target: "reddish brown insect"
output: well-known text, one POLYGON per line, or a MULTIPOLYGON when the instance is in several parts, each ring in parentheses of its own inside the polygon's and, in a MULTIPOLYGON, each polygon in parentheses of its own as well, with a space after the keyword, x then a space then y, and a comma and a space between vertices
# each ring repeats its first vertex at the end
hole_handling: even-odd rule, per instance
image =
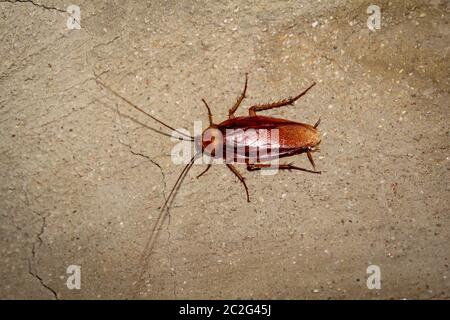
MULTIPOLYGON (((281 158, 303 153, 306 153, 314 169, 310 170, 294 166, 290 164, 278 164, 276 169, 298 170, 320 174, 320 171, 315 171, 315 164, 311 153, 318 150, 317 147, 321 142, 317 128, 321 119, 313 126, 284 119, 257 115, 256 112, 282 107, 287 105, 291 105, 316 84, 314 83, 301 93, 295 97, 268 104, 256 105, 249 107, 249 116, 235 117, 234 114, 245 97, 247 86, 247 73, 244 90, 234 105, 229 111, 228 119, 218 124, 213 123, 211 111, 206 101, 202 100, 207 108, 210 126, 203 132, 201 139, 201 147, 202 153, 206 153, 210 156, 215 157, 218 150, 222 150, 221 157, 226 157, 227 153, 232 153, 234 162, 247 164, 247 171, 253 171, 272 166, 261 162, 268 161, 274 158, 281 158), (270 133, 277 129, 278 139, 271 139, 270 133), (270 135, 260 135, 254 132, 259 132, 264 129, 270 135)), ((243 184, 245 188, 248 202, 250 202, 248 190, 245 180, 232 163, 227 163, 228 168, 232 171, 243 184)), ((204 174, 211 167, 210 163, 207 168, 198 177, 204 174)))
MULTIPOLYGON (((305 153, 311 163, 314 170, 310 170, 298 167, 291 164, 278 164, 275 168, 283 170, 298 170, 318 174, 322 173, 315 170, 315 164, 311 153, 317 150, 321 140, 317 129, 320 119, 313 125, 306 124, 284 119, 257 115, 257 112, 292 105, 310 89, 316 84, 314 83, 297 96, 273 103, 250 106, 248 116, 237 117, 233 116, 245 97, 247 89, 247 75, 246 73, 244 89, 234 105, 229 110, 228 119, 218 124, 214 124, 210 109, 204 98, 202 100, 208 112, 209 126, 197 139, 178 131, 144 111, 144 110, 121 96, 97 79, 98 82, 110 90, 117 96, 138 110, 164 126, 177 132, 191 141, 197 141, 197 152, 183 169, 165 201, 146 247, 144 258, 148 259, 151 252, 151 248, 156 236, 156 232, 162 224, 165 216, 163 212, 168 208, 177 190, 196 159, 206 154, 213 158, 224 157, 232 153, 232 162, 227 161, 226 165, 244 185, 248 202, 250 201, 248 188, 243 177, 234 166, 234 162, 245 163, 249 172, 273 166, 273 164, 261 163, 276 158, 282 158, 305 153), (275 141, 268 135, 255 135, 255 130, 277 131, 278 137, 275 141)), ((198 178, 207 172, 212 164, 208 164, 207 168, 196 178, 198 178)))

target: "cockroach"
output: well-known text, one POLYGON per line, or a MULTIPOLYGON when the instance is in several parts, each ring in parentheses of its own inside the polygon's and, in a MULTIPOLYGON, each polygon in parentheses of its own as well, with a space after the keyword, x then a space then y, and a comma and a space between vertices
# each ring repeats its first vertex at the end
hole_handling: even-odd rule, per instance
MULTIPOLYGON (((232 151, 232 161, 227 157, 226 165, 244 186, 246 194, 247 202, 250 202, 249 192, 244 178, 234 165, 236 163, 245 163, 248 171, 254 171, 275 166, 273 164, 263 163, 275 158, 282 158, 305 153, 311 163, 313 170, 298 167, 291 164, 279 164, 274 167, 281 170, 296 170, 319 174, 316 168, 312 153, 319 150, 318 147, 321 141, 318 129, 320 119, 313 125, 302 123, 280 118, 257 115, 261 111, 292 105, 309 91, 316 83, 314 82, 302 92, 296 96, 273 103, 254 105, 250 107, 248 116, 234 116, 237 110, 246 96, 248 80, 249 75, 245 74, 245 82, 243 91, 228 112, 228 119, 218 124, 214 123, 210 107, 203 98, 202 101, 208 114, 209 126, 202 133, 200 137, 194 137, 175 129, 151 115, 143 109, 120 95, 102 82, 97 78, 98 82, 135 109, 167 128, 175 131, 181 135, 180 139, 188 138, 191 142, 197 142, 196 153, 186 165, 180 174, 161 208, 160 214, 154 225, 152 233, 146 245, 143 257, 145 264, 151 253, 152 246, 156 236, 156 232, 161 226, 166 215, 165 211, 169 206, 182 182, 196 160, 204 154, 212 158, 225 157, 232 151), (277 129, 278 139, 274 142, 270 136, 254 134, 255 130, 266 130, 270 132, 277 129)), ((199 178, 211 168, 210 162, 204 171, 196 177, 199 178)))

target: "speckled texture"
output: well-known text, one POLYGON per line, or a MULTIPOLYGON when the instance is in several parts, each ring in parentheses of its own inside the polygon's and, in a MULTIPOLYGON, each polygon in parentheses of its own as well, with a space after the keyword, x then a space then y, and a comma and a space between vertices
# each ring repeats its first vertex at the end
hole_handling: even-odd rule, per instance
MULTIPOLYGON (((80 1, 82 30, 67 30, 65 8, 72 2, 35 0, 15 3, 0 1, 1 58, 0 67, 0 184, 1 232, 0 298, 88 299, 105 298, 395 298, 449 298, 449 162, 449 78, 450 8, 447 1, 376 1, 382 11, 381 30, 368 31, 366 10, 371 1, 237 1, 233 2, 187 1, 80 1), (319 84, 293 106, 263 113, 313 124, 321 115, 322 151, 314 156, 321 176, 295 172, 266 176, 238 167, 247 180, 252 202, 247 204, 243 188, 225 166, 215 166, 198 181, 195 177, 204 167, 193 166, 170 209, 170 217, 160 230, 144 281, 133 288, 133 282, 140 268, 140 256, 162 203, 182 168, 172 163, 170 153, 175 143, 129 118, 156 129, 161 127, 126 105, 94 81, 94 73, 114 89, 174 126, 193 130, 193 120, 208 121, 200 98, 206 98, 217 120, 223 120, 242 88, 245 72, 249 73, 248 95, 243 106, 270 101, 296 94, 314 80, 319 84), (381 266, 382 290, 368 290, 366 268, 372 264, 381 266), (82 290, 68 290, 66 268, 73 264, 81 266, 82 290)), ((305 156, 292 158, 298 166, 309 166, 305 156)))

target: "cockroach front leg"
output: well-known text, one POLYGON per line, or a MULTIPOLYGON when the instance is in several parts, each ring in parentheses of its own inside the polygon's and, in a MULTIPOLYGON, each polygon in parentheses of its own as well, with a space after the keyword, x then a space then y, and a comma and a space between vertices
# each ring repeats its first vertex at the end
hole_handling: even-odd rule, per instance
POLYGON ((260 170, 264 168, 269 168, 269 167, 278 169, 283 170, 297 170, 311 173, 320 174, 321 174, 321 171, 310 170, 303 168, 298 167, 291 164, 281 164, 277 165, 269 164, 247 164, 247 170, 249 171, 253 171, 260 170))
POLYGON ((211 111, 206 101, 204 100, 206 99, 202 99, 202 101, 204 104, 207 110, 208 117, 210 126, 214 125, 213 124, 213 120, 211 111))
POLYGON ((206 169, 202 172, 196 177, 197 179, 201 177, 203 175, 211 168, 212 164, 208 164, 206 169))
POLYGON ((246 72, 245 77, 245 83, 244 88, 242 93, 237 100, 232 108, 229 109, 229 119, 234 117, 234 114, 237 109, 238 108, 245 97, 246 91, 247 89, 248 75, 246 72))
POLYGON ((289 105, 293 105, 294 102, 307 93, 316 83, 314 81, 308 88, 298 95, 292 98, 282 100, 274 103, 257 105, 251 106, 249 109, 249 115, 252 116, 256 116, 256 112, 266 110, 283 107, 284 106, 289 105))
POLYGON ((245 188, 247 198, 247 202, 250 202, 248 188, 245 182, 245 179, 237 170, 232 164, 226 164, 227 166, 236 176, 243 184, 245 188))

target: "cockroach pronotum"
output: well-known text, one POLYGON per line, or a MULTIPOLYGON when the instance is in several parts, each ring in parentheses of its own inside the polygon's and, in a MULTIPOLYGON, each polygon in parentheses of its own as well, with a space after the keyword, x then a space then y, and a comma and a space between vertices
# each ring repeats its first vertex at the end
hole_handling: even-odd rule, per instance
MULTIPOLYGON (((214 123, 211 111, 206 101, 201 99, 208 113, 209 127, 204 130, 200 137, 194 137, 177 130, 154 117, 135 104, 123 97, 106 85, 97 76, 97 82, 138 111, 148 116, 155 121, 181 135, 180 140, 187 138, 193 142, 197 142, 195 154, 186 165, 178 177, 168 196, 165 200, 144 251, 144 268, 141 274, 141 278, 147 264, 157 232, 163 223, 166 216, 165 212, 168 208, 183 180, 196 160, 204 154, 212 158, 222 157, 226 160, 225 164, 244 186, 246 193, 247 201, 250 202, 249 192, 244 178, 235 167, 235 163, 245 163, 248 171, 254 171, 272 167, 275 165, 266 163, 274 158, 282 158, 304 153, 306 154, 314 170, 305 169, 289 164, 277 164, 275 169, 288 170, 298 170, 318 174, 322 173, 316 170, 312 152, 319 151, 318 146, 321 141, 317 128, 321 118, 313 125, 306 124, 284 119, 257 115, 257 112, 292 105, 315 85, 315 81, 299 95, 273 103, 254 105, 249 108, 249 115, 236 117, 235 113, 246 96, 248 77, 246 73, 244 89, 233 106, 228 110, 228 119, 218 124, 214 123), (265 130, 270 133, 276 129, 277 137, 276 142, 268 135, 255 134, 256 130, 265 130)), ((198 179, 211 168, 210 162, 204 171, 197 176, 198 179)))

